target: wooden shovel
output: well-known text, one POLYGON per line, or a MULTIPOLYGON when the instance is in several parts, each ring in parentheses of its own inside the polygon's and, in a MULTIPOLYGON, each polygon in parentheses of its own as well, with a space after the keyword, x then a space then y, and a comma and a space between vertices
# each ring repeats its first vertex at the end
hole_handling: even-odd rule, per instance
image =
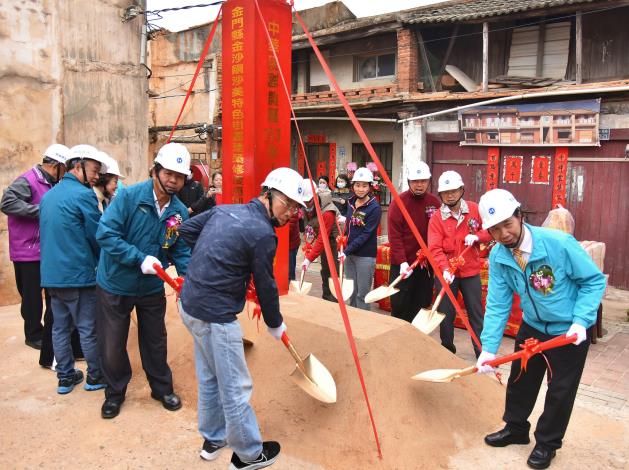
MULTIPOLYGON (((493 367, 519 359, 522 361, 521 370, 525 371, 528 359, 533 356, 546 350, 564 346, 573 342, 577 339, 577 335, 575 334, 568 337, 565 334, 544 342, 539 342, 539 340, 532 338, 527 339, 524 344, 519 345, 523 350, 483 363, 493 367)), ((445 383, 464 376, 473 374, 477 372, 478 368, 474 365, 463 369, 437 369, 425 371, 410 377, 414 380, 441 383, 445 383)))
POLYGON ((310 291, 312 287, 312 283, 308 282, 304 282, 305 272, 306 274, 306 269, 302 268, 300 277, 300 281, 291 281, 291 285, 296 293, 303 295, 307 295, 310 291))
POLYGON ((291 376, 297 385, 314 398, 325 403, 335 403, 337 399, 336 390, 336 386, 333 377, 327 369, 314 355, 310 354, 302 360, 301 357, 292 344, 285 331, 281 338, 282 341, 293 357, 296 363, 296 367, 291 376))
MULTIPOLYGON (((365 297, 365 303, 371 303, 376 302, 385 298, 394 295, 400 291, 395 286, 403 279, 404 273, 400 273, 394 280, 390 285, 383 285, 376 288, 369 292, 365 297)), ((419 262, 419 257, 409 266, 409 269, 414 270, 417 266, 419 262)))

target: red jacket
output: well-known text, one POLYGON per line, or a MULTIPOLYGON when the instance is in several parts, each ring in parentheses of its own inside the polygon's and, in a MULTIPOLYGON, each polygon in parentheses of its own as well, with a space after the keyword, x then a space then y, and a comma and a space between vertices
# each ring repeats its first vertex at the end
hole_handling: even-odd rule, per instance
POLYGON ((290 251, 299 249, 300 244, 301 240, 300 236, 299 223, 299 213, 293 215, 289 221, 289 249, 290 251))
MULTIPOLYGON (((391 265, 399 265, 404 262, 412 264, 416 257, 416 253, 421 248, 419 244, 412 233, 396 202, 394 200, 389 207, 388 216, 388 237, 390 244, 391 265)), ((441 205, 439 201, 434 195, 427 193, 421 196, 415 196, 408 190, 399 195, 402 200, 414 223, 423 239, 427 244, 428 223, 433 213, 437 211, 441 205)))
MULTIPOLYGON (((304 256, 311 262, 315 260, 323 251, 324 247, 323 242, 323 238, 321 235, 320 227, 319 229, 319 233, 312 248, 304 256)), ((325 211, 322 215, 327 231, 327 235, 330 239, 330 235, 336 227, 336 212, 332 211, 325 211)), ((338 231, 334 231, 335 235, 338 231)), ((334 252, 333 254, 335 257, 336 255, 334 252)))
POLYGON ((450 213, 444 221, 443 214, 443 208, 448 206, 443 205, 431 218, 428 231, 428 246, 437 263, 442 271, 450 268, 449 259, 457 256, 465 249, 464 240, 467 234, 476 234, 480 240, 464 255, 465 262, 456 274, 457 277, 471 277, 480 274, 479 247, 478 243, 488 243, 492 239, 487 231, 481 229, 481 220, 476 203, 462 200, 461 209, 463 213, 463 220, 458 224, 450 213))

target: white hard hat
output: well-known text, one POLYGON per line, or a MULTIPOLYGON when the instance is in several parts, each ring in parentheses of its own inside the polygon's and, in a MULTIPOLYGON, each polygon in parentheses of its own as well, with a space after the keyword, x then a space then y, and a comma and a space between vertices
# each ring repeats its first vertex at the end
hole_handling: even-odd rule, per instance
POLYGON ((261 186, 276 190, 283 193, 285 195, 290 199, 305 207, 303 199, 304 197, 304 180, 298 172, 286 167, 281 167, 273 170, 268 174, 261 186))
MULTIPOLYGON (((313 199, 312 185, 311 187, 312 180, 311 180, 307 178, 303 179, 303 189, 302 198, 303 202, 308 202, 313 199)), ((315 188, 317 188, 317 185, 314 185, 315 188)))
POLYGON ((107 174, 115 175, 121 178, 124 178, 120 171, 119 166, 116 160, 112 157, 106 153, 101 151, 101 155, 107 162, 107 174))
POLYGON ((427 180, 431 178, 431 173, 428 165, 424 161, 420 161, 415 163, 410 164, 407 169, 407 179, 412 181, 415 180, 427 180))
POLYGON ((179 143, 167 143, 160 149, 153 163, 159 164, 164 168, 187 176, 191 176, 190 167, 191 156, 189 152, 185 146, 179 143))
POLYGON ((373 174, 368 168, 362 167, 356 170, 352 178, 352 183, 357 182, 362 182, 373 183, 373 174))
POLYGON ((440 192, 458 189, 464 186, 464 184, 461 175, 455 171, 446 171, 439 177, 438 184, 438 192, 440 192))
POLYGON ((509 191, 502 189, 492 189, 481 196, 479 203, 479 211, 482 221, 482 228, 485 230, 511 217, 516 209, 520 207, 520 204, 509 191))
POLYGON ((70 149, 70 154, 67 161, 76 160, 85 160, 87 159, 95 161, 101 164, 100 173, 103 174, 107 173, 108 165, 108 161, 106 157, 108 156, 91 145, 81 144, 75 146, 70 149))
POLYGON ((52 144, 44 151, 44 156, 54 160, 60 163, 65 165, 66 162, 70 154, 70 149, 66 146, 62 144, 52 144))

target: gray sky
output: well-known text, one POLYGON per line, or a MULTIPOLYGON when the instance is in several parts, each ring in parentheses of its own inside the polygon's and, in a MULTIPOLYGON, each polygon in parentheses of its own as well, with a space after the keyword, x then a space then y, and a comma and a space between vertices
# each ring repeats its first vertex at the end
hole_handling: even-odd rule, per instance
MULTIPOLYGON (((343 0, 346 6, 358 17, 374 15, 394 11, 402 10, 428 4, 437 3, 444 0, 343 0)), ((163 19, 151 22, 172 31, 179 31, 195 25, 202 24, 212 21, 216 16, 218 7, 206 7, 179 11, 162 13, 163 19)), ((199 4, 211 3, 211 0, 179 0, 175 2, 171 0, 147 0, 147 10, 153 10, 199 4)), ((330 0, 295 0, 295 6, 298 11, 327 3, 330 0)))

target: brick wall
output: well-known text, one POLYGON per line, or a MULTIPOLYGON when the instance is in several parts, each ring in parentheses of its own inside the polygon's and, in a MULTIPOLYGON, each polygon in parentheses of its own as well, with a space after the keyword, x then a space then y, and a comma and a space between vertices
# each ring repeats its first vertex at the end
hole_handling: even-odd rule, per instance
POLYGON ((399 92, 417 92, 419 53, 418 43, 412 30, 404 28, 397 31, 397 75, 399 92))

